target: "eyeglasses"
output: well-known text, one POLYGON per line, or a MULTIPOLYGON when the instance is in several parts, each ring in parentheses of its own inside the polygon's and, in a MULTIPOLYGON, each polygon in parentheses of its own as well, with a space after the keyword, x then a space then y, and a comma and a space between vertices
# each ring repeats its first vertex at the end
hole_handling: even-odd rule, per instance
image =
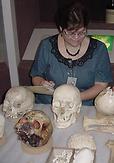
POLYGON ((77 29, 79 30, 70 30, 64 29, 63 31, 65 35, 69 38, 76 39, 80 37, 84 37, 86 34, 86 29, 84 28, 83 30, 77 29))

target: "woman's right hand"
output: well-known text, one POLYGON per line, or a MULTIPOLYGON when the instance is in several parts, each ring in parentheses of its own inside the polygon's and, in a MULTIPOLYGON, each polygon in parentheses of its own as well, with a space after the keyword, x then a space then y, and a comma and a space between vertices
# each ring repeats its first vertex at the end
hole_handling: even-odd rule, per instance
POLYGON ((49 81, 45 80, 41 82, 41 85, 52 91, 54 91, 54 89, 55 83, 53 81, 49 81))
POLYGON ((52 81, 48 81, 41 77, 37 76, 36 76, 32 78, 32 81, 33 85, 37 86, 38 85, 43 86, 52 91, 54 91, 54 89, 55 83, 52 81))

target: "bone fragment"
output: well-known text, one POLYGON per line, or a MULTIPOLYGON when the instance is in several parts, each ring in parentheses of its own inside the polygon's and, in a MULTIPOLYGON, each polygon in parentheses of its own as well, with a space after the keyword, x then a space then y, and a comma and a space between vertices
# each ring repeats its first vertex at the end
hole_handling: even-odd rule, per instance
POLYGON ((24 87, 29 89, 30 90, 34 93, 44 94, 49 95, 53 95, 53 91, 55 91, 47 88, 48 87, 40 86, 24 86, 24 87))
POLYGON ((92 119, 85 116, 84 115, 83 126, 86 131, 88 131, 95 130, 101 132, 113 133, 112 134, 114 133, 114 117, 110 116, 112 117, 108 117, 100 118, 101 119, 94 118, 92 119))
POLYGON ((108 140, 106 144, 109 149, 111 150, 110 153, 110 158, 108 163, 114 163, 114 140, 108 140))

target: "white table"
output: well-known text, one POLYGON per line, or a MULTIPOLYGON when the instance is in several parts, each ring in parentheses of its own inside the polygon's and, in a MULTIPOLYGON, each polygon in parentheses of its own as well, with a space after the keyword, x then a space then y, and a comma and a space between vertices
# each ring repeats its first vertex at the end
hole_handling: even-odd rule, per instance
MULTIPOLYGON (((17 135, 15 134, 13 126, 14 126, 13 122, 10 120, 6 120, 6 125, 5 129, 6 135, 6 144, 0 146, 0 163, 45 163, 45 162, 48 157, 50 151, 43 153, 37 154, 31 155, 33 154, 28 154, 22 151, 21 144, 19 140, 17 140, 17 135)), ((83 132, 83 128, 82 124, 83 116, 86 115, 89 117, 94 117, 95 113, 95 109, 96 108, 92 107, 83 106, 81 111, 81 115, 76 123, 69 127, 65 129, 60 129, 54 128, 53 135, 53 146, 60 147, 66 147, 68 138, 73 134, 80 133, 78 132, 83 132)), ((110 151, 105 145, 108 139, 114 139, 114 135, 110 134, 103 133, 92 131, 88 133, 90 133, 95 138, 97 147, 96 156, 96 163, 108 163, 110 151)), ((35 109, 43 110, 46 114, 47 113, 51 120, 53 119, 53 115, 51 111, 51 106, 49 105, 37 105, 36 104, 35 109)))

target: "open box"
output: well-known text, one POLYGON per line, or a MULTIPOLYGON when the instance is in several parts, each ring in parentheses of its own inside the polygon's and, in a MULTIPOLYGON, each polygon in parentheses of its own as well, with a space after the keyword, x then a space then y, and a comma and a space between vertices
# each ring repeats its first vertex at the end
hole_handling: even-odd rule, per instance
MULTIPOLYGON (((81 150, 78 150, 70 148, 65 148, 53 147, 46 162, 47 163, 74 163, 74 156, 78 154, 77 153, 81 150)), ((93 151, 94 153, 94 159, 93 163, 95 163, 95 153, 97 152, 93 151)))

